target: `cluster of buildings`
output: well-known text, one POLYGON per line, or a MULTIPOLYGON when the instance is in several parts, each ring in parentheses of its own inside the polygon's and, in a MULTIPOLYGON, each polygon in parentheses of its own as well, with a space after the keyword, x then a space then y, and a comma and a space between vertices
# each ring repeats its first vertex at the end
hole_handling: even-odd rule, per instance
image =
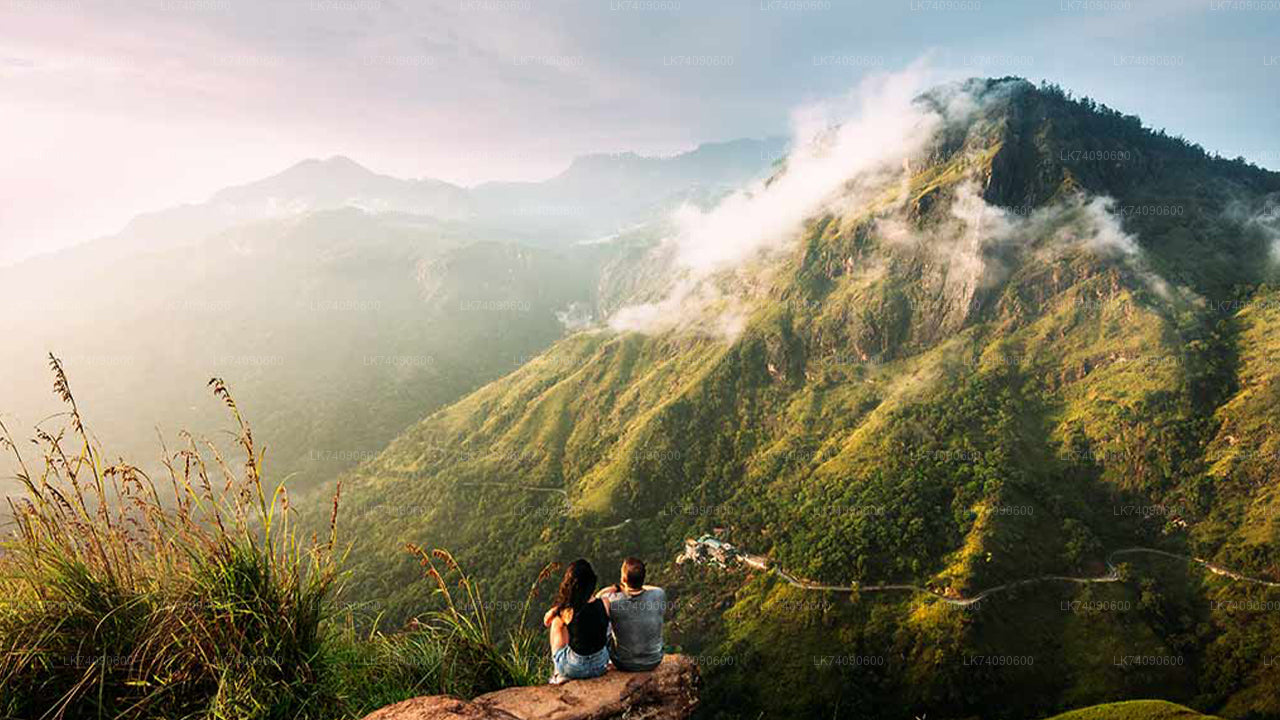
POLYGON ((677 559, 677 564, 692 562, 696 564, 710 564, 722 568, 727 568, 735 563, 740 562, 758 570, 768 570, 770 566, 768 559, 761 556, 752 555, 739 550, 734 546, 711 535, 704 535, 696 539, 686 539, 682 553, 677 559))

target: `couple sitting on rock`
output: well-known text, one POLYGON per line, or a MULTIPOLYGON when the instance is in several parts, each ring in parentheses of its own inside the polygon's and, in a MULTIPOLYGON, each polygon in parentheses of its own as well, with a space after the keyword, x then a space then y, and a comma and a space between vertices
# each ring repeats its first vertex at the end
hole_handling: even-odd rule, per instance
POLYGON ((597 576, 588 560, 578 559, 567 568, 554 603, 544 616, 544 625, 550 628, 550 643, 554 667, 551 683, 558 684, 570 679, 585 679, 603 675, 610 665, 619 670, 633 672, 653 670, 661 663, 663 655, 663 626, 666 598, 663 588, 645 585, 645 564, 637 558, 627 557, 621 565, 621 582, 596 592, 597 576))

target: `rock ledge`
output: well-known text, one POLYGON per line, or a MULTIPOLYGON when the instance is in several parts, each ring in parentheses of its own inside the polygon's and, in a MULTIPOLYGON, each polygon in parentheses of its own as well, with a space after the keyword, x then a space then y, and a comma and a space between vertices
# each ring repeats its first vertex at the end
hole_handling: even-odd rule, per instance
POLYGON ((621 720, 687 720, 697 706, 700 678, 695 662, 686 656, 668 655, 656 670, 642 673, 629 673, 612 670, 600 678, 573 681, 557 686, 546 685, 509 688, 480 696, 469 702, 447 696, 418 697, 385 707, 367 716, 364 720, 621 720))

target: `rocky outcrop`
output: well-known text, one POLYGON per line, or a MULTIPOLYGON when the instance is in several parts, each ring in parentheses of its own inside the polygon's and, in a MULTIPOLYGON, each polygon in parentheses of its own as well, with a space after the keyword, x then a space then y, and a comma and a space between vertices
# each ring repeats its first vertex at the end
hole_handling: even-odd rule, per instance
POLYGON ((687 656, 669 655, 656 670, 643 673, 629 673, 612 670, 601 678, 571 681, 558 686, 546 685, 510 688, 480 696, 470 701, 444 696, 418 697, 385 707, 367 716, 363 720, 622 720, 687 720, 697 706, 700 677, 695 663, 687 656))

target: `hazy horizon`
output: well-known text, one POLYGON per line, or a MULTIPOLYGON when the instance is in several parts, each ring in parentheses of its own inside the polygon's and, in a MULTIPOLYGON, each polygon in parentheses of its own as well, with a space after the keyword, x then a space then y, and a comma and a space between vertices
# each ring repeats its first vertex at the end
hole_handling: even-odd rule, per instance
POLYGON ((691 3, 678 0, 534 3, 523 0, 469 0, 412 5, 384 0, 319 0, 258 5, 236 0, 172 0, 142 4, 69 0, 7 0, 0 9, 9 36, 0 48, 6 169, 0 181, 10 205, 0 219, 0 263, 109 234, 139 213, 203 199, 219 188, 267 176, 306 158, 345 155, 376 171, 399 177, 431 177, 467 186, 489 180, 535 180, 552 176, 578 155, 607 152, 670 154, 703 142, 785 134, 794 108, 843 94, 870 74, 897 71, 925 57, 941 77, 1018 75, 1053 82, 1201 143, 1211 151, 1280 168, 1280 143, 1273 131, 1278 99, 1266 89, 1278 69, 1265 27, 1274 11, 1209 0, 1020 3, 999 1, 862 3, 825 0, 691 3), (1221 107, 1235 108, 1231 123, 1220 123, 1221 107))
POLYGON ((575 161, 585 157, 634 154, 645 159, 673 158, 705 146, 744 140, 767 140, 786 139, 782 134, 756 137, 742 137, 706 140, 665 152, 638 153, 628 150, 579 154, 565 159, 563 163, 546 172, 525 176, 499 176, 482 178, 467 183, 429 175, 400 175, 384 171, 348 154, 340 153, 302 157, 263 174, 234 180, 225 184, 211 187, 192 196, 166 205, 145 208, 112 226, 106 226, 84 237, 77 237, 49 247, 33 247, 27 251, 8 256, 0 252, 0 268, 10 267, 31 259, 69 249, 111 236, 123 230, 131 220, 139 216, 183 205, 195 205, 209 201, 220 190, 248 185, 272 177, 309 162, 326 162, 342 158, 355 163, 371 173, 408 181, 423 180, 439 180, 466 189, 473 189, 488 183, 523 182, 541 182, 555 178, 569 169, 575 161))

